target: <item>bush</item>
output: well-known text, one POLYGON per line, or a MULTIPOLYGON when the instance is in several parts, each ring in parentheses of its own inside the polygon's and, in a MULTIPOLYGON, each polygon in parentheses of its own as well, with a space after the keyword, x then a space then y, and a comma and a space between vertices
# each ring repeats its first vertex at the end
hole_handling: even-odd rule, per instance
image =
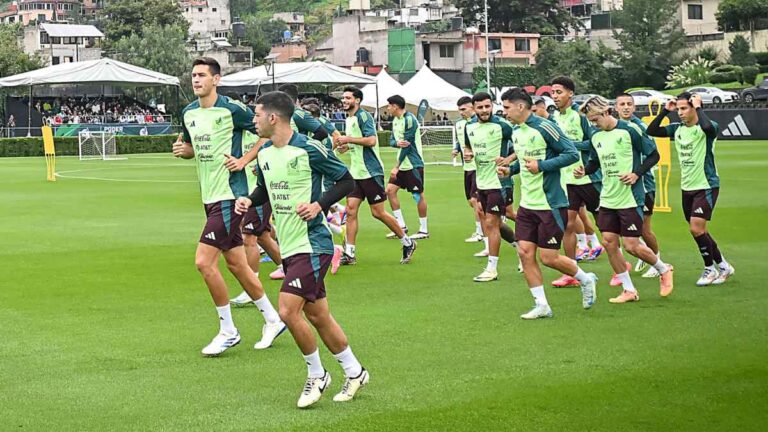
POLYGON ((708 79, 709 72, 714 65, 713 61, 698 57, 694 59, 686 60, 679 65, 673 67, 667 77, 666 88, 675 88, 691 86, 706 83, 708 79))
POLYGON ((744 66, 742 72, 742 78, 741 82, 747 84, 751 86, 755 83, 757 76, 760 71, 758 66, 744 66))
POLYGON ((766 52, 756 52, 752 54, 754 55, 756 62, 760 65, 768 65, 768 51, 766 52))
POLYGON ((768 64, 764 65, 760 65, 759 68, 759 73, 768 73, 768 64))
MULTIPOLYGON (((176 135, 155 135, 151 136, 117 136, 118 154, 161 153, 170 152, 172 143, 176 139, 176 135)), ((0 157, 13 157, 44 156, 42 137, 20 137, 18 138, 8 138, 0 139, 0 157)), ((56 154, 60 156, 73 155, 78 155, 78 137, 54 137, 56 154)))
POLYGON ((719 83, 728 83, 736 81, 741 81, 743 72, 742 67, 728 64, 730 65, 723 65, 715 68, 710 76, 709 81, 714 84, 719 83), (717 74, 717 79, 723 80, 725 81, 714 81, 711 76, 717 74))
POLYGON ((750 51, 750 44, 744 36, 738 35, 729 43, 730 59, 730 63, 741 66, 748 66, 755 63, 755 59, 753 55, 750 51))
MULTIPOLYGON (((532 85, 536 86, 540 84, 541 80, 535 68, 526 66, 514 66, 510 67, 501 67, 491 68, 491 82, 494 87, 516 86, 521 87, 528 85, 532 85)), ((480 82, 485 80, 486 76, 486 68, 478 66, 473 69, 473 78, 476 88, 480 82)))
POLYGON ((713 84, 730 83, 734 81, 733 76, 728 73, 712 72, 709 76, 709 82, 713 84))
POLYGON ((705 46, 696 53, 696 57, 697 57, 714 62, 718 62, 717 61, 719 55, 719 51, 715 47, 711 46, 705 46))
POLYGON ((378 134, 378 141, 380 146, 384 146, 385 147, 389 145, 390 135, 391 135, 391 131, 385 130, 381 131, 378 131, 377 136, 378 134))

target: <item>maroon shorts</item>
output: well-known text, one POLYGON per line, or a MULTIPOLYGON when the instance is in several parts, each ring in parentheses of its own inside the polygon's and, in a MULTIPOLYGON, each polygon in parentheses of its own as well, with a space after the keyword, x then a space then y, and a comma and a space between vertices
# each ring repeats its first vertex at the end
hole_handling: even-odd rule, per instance
POLYGON ((348 198, 367 199, 369 204, 375 204, 383 202, 387 199, 383 181, 383 176, 376 176, 367 179, 355 180, 355 186, 352 192, 348 196, 348 198))
POLYGON ((618 234, 623 237, 640 237, 642 232, 643 222, 643 208, 639 207, 624 209, 608 209, 601 206, 597 218, 597 225, 601 232, 606 232, 618 234))
POLYGON ((682 191, 682 205, 685 217, 688 222, 692 216, 710 221, 719 195, 719 188, 713 188, 693 191, 682 191))
POLYGON ((505 207, 509 207, 513 205, 514 199, 514 188, 508 188, 508 187, 502 189, 503 198, 504 198, 505 207))
POLYGON ((424 167, 404 171, 400 170, 395 176, 390 176, 389 183, 413 193, 420 193, 424 191, 424 167))
POLYGON ((464 171, 464 186, 465 196, 467 200, 478 197, 477 196, 476 173, 475 169, 471 171, 464 171))
POLYGON ((531 210, 519 206, 515 223, 515 236, 518 241, 526 241, 534 243, 539 247, 545 249, 559 249, 564 235, 565 225, 567 221, 567 208, 563 207, 550 210, 531 210))
POLYGON ((502 216, 500 215, 505 215, 506 208, 503 193, 501 189, 482 190, 478 189, 477 192, 477 198, 484 213, 487 213, 502 216))
POLYGON ((234 200, 227 200, 205 205, 205 209, 207 220, 199 241, 201 243, 212 246, 224 251, 243 245, 243 240, 240 227, 243 215, 238 215, 234 210, 234 200))
POLYGON ((569 203, 568 209, 574 211, 578 211, 582 206, 586 206, 587 210, 595 214, 599 208, 600 198, 600 192, 593 184, 577 185, 568 185, 567 187, 567 192, 569 203))
POLYGON ((272 210, 269 202, 257 207, 255 206, 250 208, 243 217, 243 222, 242 230, 243 234, 259 236, 266 232, 272 231, 270 221, 272 210))
POLYGON ((655 192, 649 192, 645 194, 645 199, 644 203, 643 210, 644 215, 648 216, 652 215, 654 210, 655 204, 655 192))
POLYGON ((289 293, 303 298, 312 303, 327 296, 324 283, 324 278, 331 263, 332 258, 332 254, 309 254, 305 253, 291 256, 282 260, 285 276, 281 288, 281 292, 289 293))

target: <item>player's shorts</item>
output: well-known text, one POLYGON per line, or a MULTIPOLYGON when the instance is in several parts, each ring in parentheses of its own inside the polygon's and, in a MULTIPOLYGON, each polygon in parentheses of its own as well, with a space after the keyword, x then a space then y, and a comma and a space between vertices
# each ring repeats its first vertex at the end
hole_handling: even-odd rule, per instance
POLYGON ((269 202, 268 202, 258 207, 255 206, 250 208, 243 217, 243 225, 242 230, 244 234, 259 236, 266 232, 271 231, 271 227, 270 220, 272 212, 271 206, 269 202))
POLYGON ((375 176, 367 179, 355 180, 355 186, 352 192, 348 196, 348 198, 356 198, 361 200, 366 199, 370 205, 383 202, 387 199, 383 181, 383 176, 375 176))
POLYGON ((464 171, 464 186, 465 196, 467 200, 477 197, 476 170, 470 171, 464 171))
POLYGON ((243 245, 243 240, 240 227, 243 215, 238 215, 234 210, 234 200, 225 200, 218 202, 205 205, 205 209, 207 220, 199 241, 201 243, 212 246, 224 251, 243 245))
POLYGON ((403 171, 404 170, 399 170, 395 176, 390 176, 389 183, 413 193, 420 193, 424 191, 424 168, 422 167, 412 169, 403 171))
POLYGON ((682 191, 682 205, 685 217, 688 222, 692 216, 710 221, 719 195, 719 188, 713 188, 707 189, 691 191, 682 191))
POLYGON ((519 207, 515 224, 515 236, 518 241, 526 241, 534 243, 539 247, 545 249, 559 249, 564 235, 565 225, 567 221, 567 213, 568 209, 565 207, 548 210, 531 210, 523 207, 519 207))
POLYGON ((569 202, 568 210, 577 211, 577 213, 582 206, 586 206, 587 210, 595 214, 599 208, 600 202, 600 191, 596 188, 594 184, 576 185, 567 184, 567 194, 569 202))
POLYGON ((478 188, 477 193, 477 198, 484 213, 498 215, 505 215, 506 208, 503 194, 501 189, 482 190, 478 188))
POLYGON ((605 233, 607 232, 617 234, 623 237, 640 237, 642 233, 643 223, 643 208, 639 206, 638 207, 625 209, 609 209, 601 207, 598 214, 596 222, 601 232, 605 233))
POLYGON ((503 199, 504 199, 505 207, 508 207, 513 205, 514 199, 514 188, 511 188, 507 187, 502 189, 503 199))
POLYGON ((645 199, 644 203, 643 210, 644 215, 648 216, 652 215, 654 210, 655 204, 655 192, 647 192, 645 195, 645 199))
POLYGON ((309 302, 313 302, 326 297, 326 292, 324 283, 324 279, 332 260, 332 254, 309 254, 305 253, 291 256, 282 260, 285 276, 281 288, 281 292, 292 294, 303 298, 309 302))

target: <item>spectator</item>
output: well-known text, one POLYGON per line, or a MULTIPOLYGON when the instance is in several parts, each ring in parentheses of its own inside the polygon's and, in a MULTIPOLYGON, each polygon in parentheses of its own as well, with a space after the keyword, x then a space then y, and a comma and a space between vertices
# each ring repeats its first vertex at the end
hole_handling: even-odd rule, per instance
POLYGON ((7 122, 9 133, 9 137, 15 137, 15 132, 16 124, 15 119, 13 115, 10 115, 7 122))

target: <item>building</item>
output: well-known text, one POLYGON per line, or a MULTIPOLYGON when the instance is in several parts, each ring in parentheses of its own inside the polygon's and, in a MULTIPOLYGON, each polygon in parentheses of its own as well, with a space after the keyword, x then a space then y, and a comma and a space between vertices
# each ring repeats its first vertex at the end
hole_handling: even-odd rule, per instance
POLYGON ((719 31, 716 16, 720 1, 718 0, 679 0, 678 18, 684 30, 688 42, 704 41, 711 40, 723 40, 723 31, 719 31))
POLYGON ((323 56, 335 65, 350 68, 355 67, 359 70, 365 71, 369 67, 381 66, 387 64, 388 54, 387 46, 388 42, 388 23, 385 17, 368 16, 361 14, 353 14, 334 19, 332 34, 332 40, 321 45, 330 45, 332 53, 328 55, 327 50, 315 50, 313 55, 317 57, 323 56))
POLYGON ((274 63, 285 63, 301 61, 305 61, 308 57, 307 45, 302 41, 298 41, 296 42, 287 42, 273 45, 270 52, 270 55, 278 54, 278 56, 274 63))
POLYGON ((102 51, 100 45, 104 35, 95 27, 91 25, 57 24, 44 23, 25 27, 23 33, 23 43, 24 51, 31 55, 36 54, 40 56, 47 66, 65 63, 100 59, 102 51))
POLYGON ((306 28, 303 14, 292 12, 286 12, 282 13, 274 13, 272 19, 275 20, 279 20, 284 22, 287 24, 290 31, 290 37, 283 39, 287 42, 293 37, 297 37, 303 39, 306 37, 306 28))
POLYGON ((193 39, 204 38, 228 38, 230 34, 231 21, 229 4, 229 0, 186 0, 181 2, 183 16, 190 23, 189 34, 193 39))
POLYGON ((364 15, 369 16, 383 17, 386 18, 390 27, 409 27, 417 29, 422 28, 425 24, 442 21, 447 21, 455 17, 459 16, 459 10, 454 6, 450 4, 445 4, 443 0, 433 0, 429 1, 421 0, 405 0, 400 2, 400 7, 398 8, 376 10, 374 11, 366 10, 364 15))
POLYGON ((16 6, 17 10, 17 19, 13 22, 20 22, 25 26, 30 24, 54 21, 59 22, 72 20, 81 14, 82 6, 80 0, 19 0, 21 1, 11 3, 11 7, 16 6))

